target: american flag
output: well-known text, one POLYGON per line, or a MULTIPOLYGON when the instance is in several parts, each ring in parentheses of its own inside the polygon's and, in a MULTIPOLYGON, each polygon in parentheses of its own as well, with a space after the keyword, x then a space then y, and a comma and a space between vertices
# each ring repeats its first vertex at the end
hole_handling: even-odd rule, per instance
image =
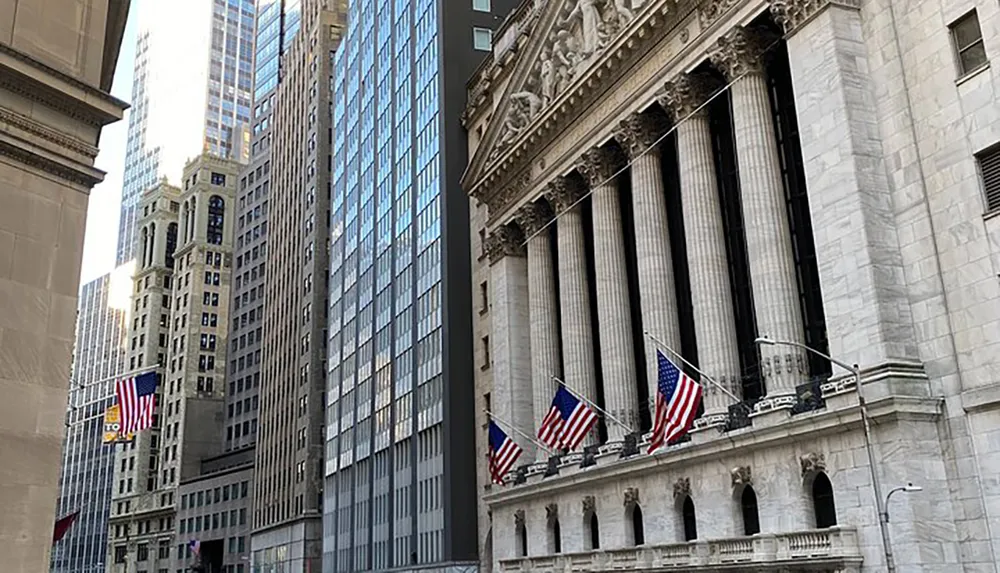
POLYGON ((685 434, 695 418, 702 395, 702 387, 683 372, 658 350, 658 386, 655 405, 654 426, 648 454, 685 434))
POLYGON ((560 386, 557 391, 551 405, 550 411, 543 420, 538 432, 539 441, 554 449, 565 448, 571 450, 576 449, 597 421, 598 417, 595 411, 585 403, 577 398, 564 387, 560 386))
POLYGON ((196 539, 194 539, 189 541, 189 547, 194 555, 200 555, 201 541, 196 539))
POLYGON ((157 376, 155 371, 129 377, 116 381, 116 393, 120 409, 121 423, 120 434, 124 436, 143 430, 152 426, 155 401, 155 393, 157 385, 157 376))
POLYGON ((523 451, 505 432, 491 420, 489 424, 489 468, 493 482, 502 485, 504 477, 515 463, 523 451))

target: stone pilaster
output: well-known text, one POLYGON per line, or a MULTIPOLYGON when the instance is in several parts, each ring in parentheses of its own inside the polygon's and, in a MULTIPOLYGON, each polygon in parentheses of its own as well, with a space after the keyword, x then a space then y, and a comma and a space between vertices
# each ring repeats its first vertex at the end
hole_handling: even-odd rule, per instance
MULTIPOLYGON (((495 415, 504 422, 511 424, 526 435, 533 436, 535 431, 532 413, 531 368, 531 350, 529 333, 528 272, 522 233, 514 225, 501 225, 488 236, 485 247, 490 263, 490 274, 492 287, 491 332, 490 340, 493 378, 492 407, 495 415)), ((525 460, 531 460, 535 454, 535 446, 521 436, 507 432, 525 451, 525 460)))
MULTIPOLYGON (((584 227, 581 210, 575 203, 583 196, 583 189, 572 180, 560 177, 548 185, 547 198, 557 213, 557 236, 559 289, 563 359, 565 382, 574 390, 594 403, 597 396, 596 373, 590 304, 584 227)), ((592 445, 596 443, 596 432, 591 432, 582 445, 592 445)))
MULTIPOLYGON (((549 225, 553 220, 553 214, 547 203, 540 201, 524 205, 516 215, 516 219, 527 239, 528 281, 531 358, 531 376, 533 395, 533 422, 537 428, 548 411, 557 386, 552 376, 562 377, 554 265, 549 241, 550 235, 549 225)), ((536 453, 536 461, 543 461, 547 456, 545 451, 538 449, 536 453)))
MULTIPOLYGON (((674 350, 680 351, 681 345, 676 291, 665 194, 658 141, 667 131, 666 117, 650 113, 638 113, 630 116, 621 123, 616 138, 629 156, 631 161, 632 200, 635 225, 636 249, 642 327, 674 350)), ((657 380, 656 343, 649 337, 644 337, 647 379, 652 384, 657 380)))
MULTIPOLYGON (((709 57, 733 84, 731 88, 734 127, 748 255, 758 332, 763 336, 803 344, 805 339, 784 189, 764 67, 767 49, 772 39, 752 30, 737 27, 719 39, 719 49, 709 57)), ((803 351, 785 346, 761 346, 761 370, 767 397, 757 405, 761 410, 794 405, 795 387, 808 377, 807 363, 803 351)))
MULTIPOLYGON (((688 118, 677 124, 677 144, 683 214, 699 365, 700 369, 739 397, 738 381, 740 369, 735 322, 720 199, 717 185, 708 114, 706 110, 695 111, 712 92, 712 84, 702 76, 682 74, 667 84, 658 101, 677 119, 688 118)), ((714 385, 703 381, 706 411, 699 425, 722 423, 732 399, 714 385)))
MULTIPOLYGON (((594 250, 597 304, 605 403, 607 410, 615 417, 638 431, 638 399, 624 239, 624 232, 619 203, 617 184, 612 178, 623 162, 619 154, 608 148, 594 148, 585 152, 577 168, 584 176, 592 192, 594 250)), ((627 431, 617 424, 608 423, 609 442, 622 441, 627 431)))

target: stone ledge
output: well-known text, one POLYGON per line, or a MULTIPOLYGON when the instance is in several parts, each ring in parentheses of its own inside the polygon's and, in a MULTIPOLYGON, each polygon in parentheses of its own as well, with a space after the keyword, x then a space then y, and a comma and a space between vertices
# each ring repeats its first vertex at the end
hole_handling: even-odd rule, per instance
POLYGON ((991 410, 1000 408, 1000 383, 995 383, 987 386, 966 390, 961 393, 961 397, 963 409, 967 412, 975 412, 991 410))
MULTIPOLYGON (((511 503, 570 490, 582 484, 592 487, 599 483, 631 479, 635 477, 672 470, 690 464, 721 457, 737 451, 758 450, 806 440, 817 435, 833 434, 861 427, 860 413, 855 391, 842 394, 844 400, 826 404, 828 408, 794 416, 784 423, 763 427, 748 427, 671 446, 651 455, 641 455, 624 459, 607 458, 607 462, 585 468, 561 467, 562 473, 544 479, 531 479, 523 484, 502 489, 490 486, 482 498, 489 505, 511 503)), ((898 420, 934 420, 941 414, 942 400, 934 397, 888 396, 868 399, 869 418, 877 422, 890 422, 898 420)))

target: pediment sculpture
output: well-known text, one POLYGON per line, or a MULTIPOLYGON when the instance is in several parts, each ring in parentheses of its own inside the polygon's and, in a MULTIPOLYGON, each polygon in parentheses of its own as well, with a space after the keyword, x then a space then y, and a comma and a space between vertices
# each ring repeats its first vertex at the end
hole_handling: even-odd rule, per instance
POLYGON ((522 85, 509 94, 509 103, 497 143, 490 152, 489 161, 495 159, 523 132, 540 113, 564 92, 597 55, 622 32, 648 0, 566 0, 561 7, 539 53, 522 85))

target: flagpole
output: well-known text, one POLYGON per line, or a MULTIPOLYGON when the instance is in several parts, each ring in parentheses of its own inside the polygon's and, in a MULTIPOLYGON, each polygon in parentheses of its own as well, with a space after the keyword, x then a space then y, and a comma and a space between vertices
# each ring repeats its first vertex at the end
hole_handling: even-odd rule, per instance
MULTIPOLYGON (((161 364, 156 364, 141 368, 120 373, 118 373, 112 376, 93 381, 88 382, 88 384, 97 384, 137 374, 150 372, 165 366, 161 364)), ((83 388, 83 382, 72 379, 70 381, 71 384, 79 384, 83 388)))
POLYGON ((528 440, 535 445, 552 455, 556 455, 556 452, 537 440, 521 431, 513 425, 498 417, 489 410, 484 408, 484 412, 492 419, 506 426, 514 432, 528 440))
POLYGON ((700 375, 701 379, 708 382, 738 403, 742 402, 734 393, 716 381, 711 377, 687 360, 679 353, 672 349, 663 342, 654 336, 648 331, 644 331, 644 334, 662 348, 671 354, 700 375))
POLYGON ((634 433, 635 430, 606 411, 571 387, 564 381, 553 375, 552 378, 554 380, 576 397, 624 429, 629 433, 634 433))

